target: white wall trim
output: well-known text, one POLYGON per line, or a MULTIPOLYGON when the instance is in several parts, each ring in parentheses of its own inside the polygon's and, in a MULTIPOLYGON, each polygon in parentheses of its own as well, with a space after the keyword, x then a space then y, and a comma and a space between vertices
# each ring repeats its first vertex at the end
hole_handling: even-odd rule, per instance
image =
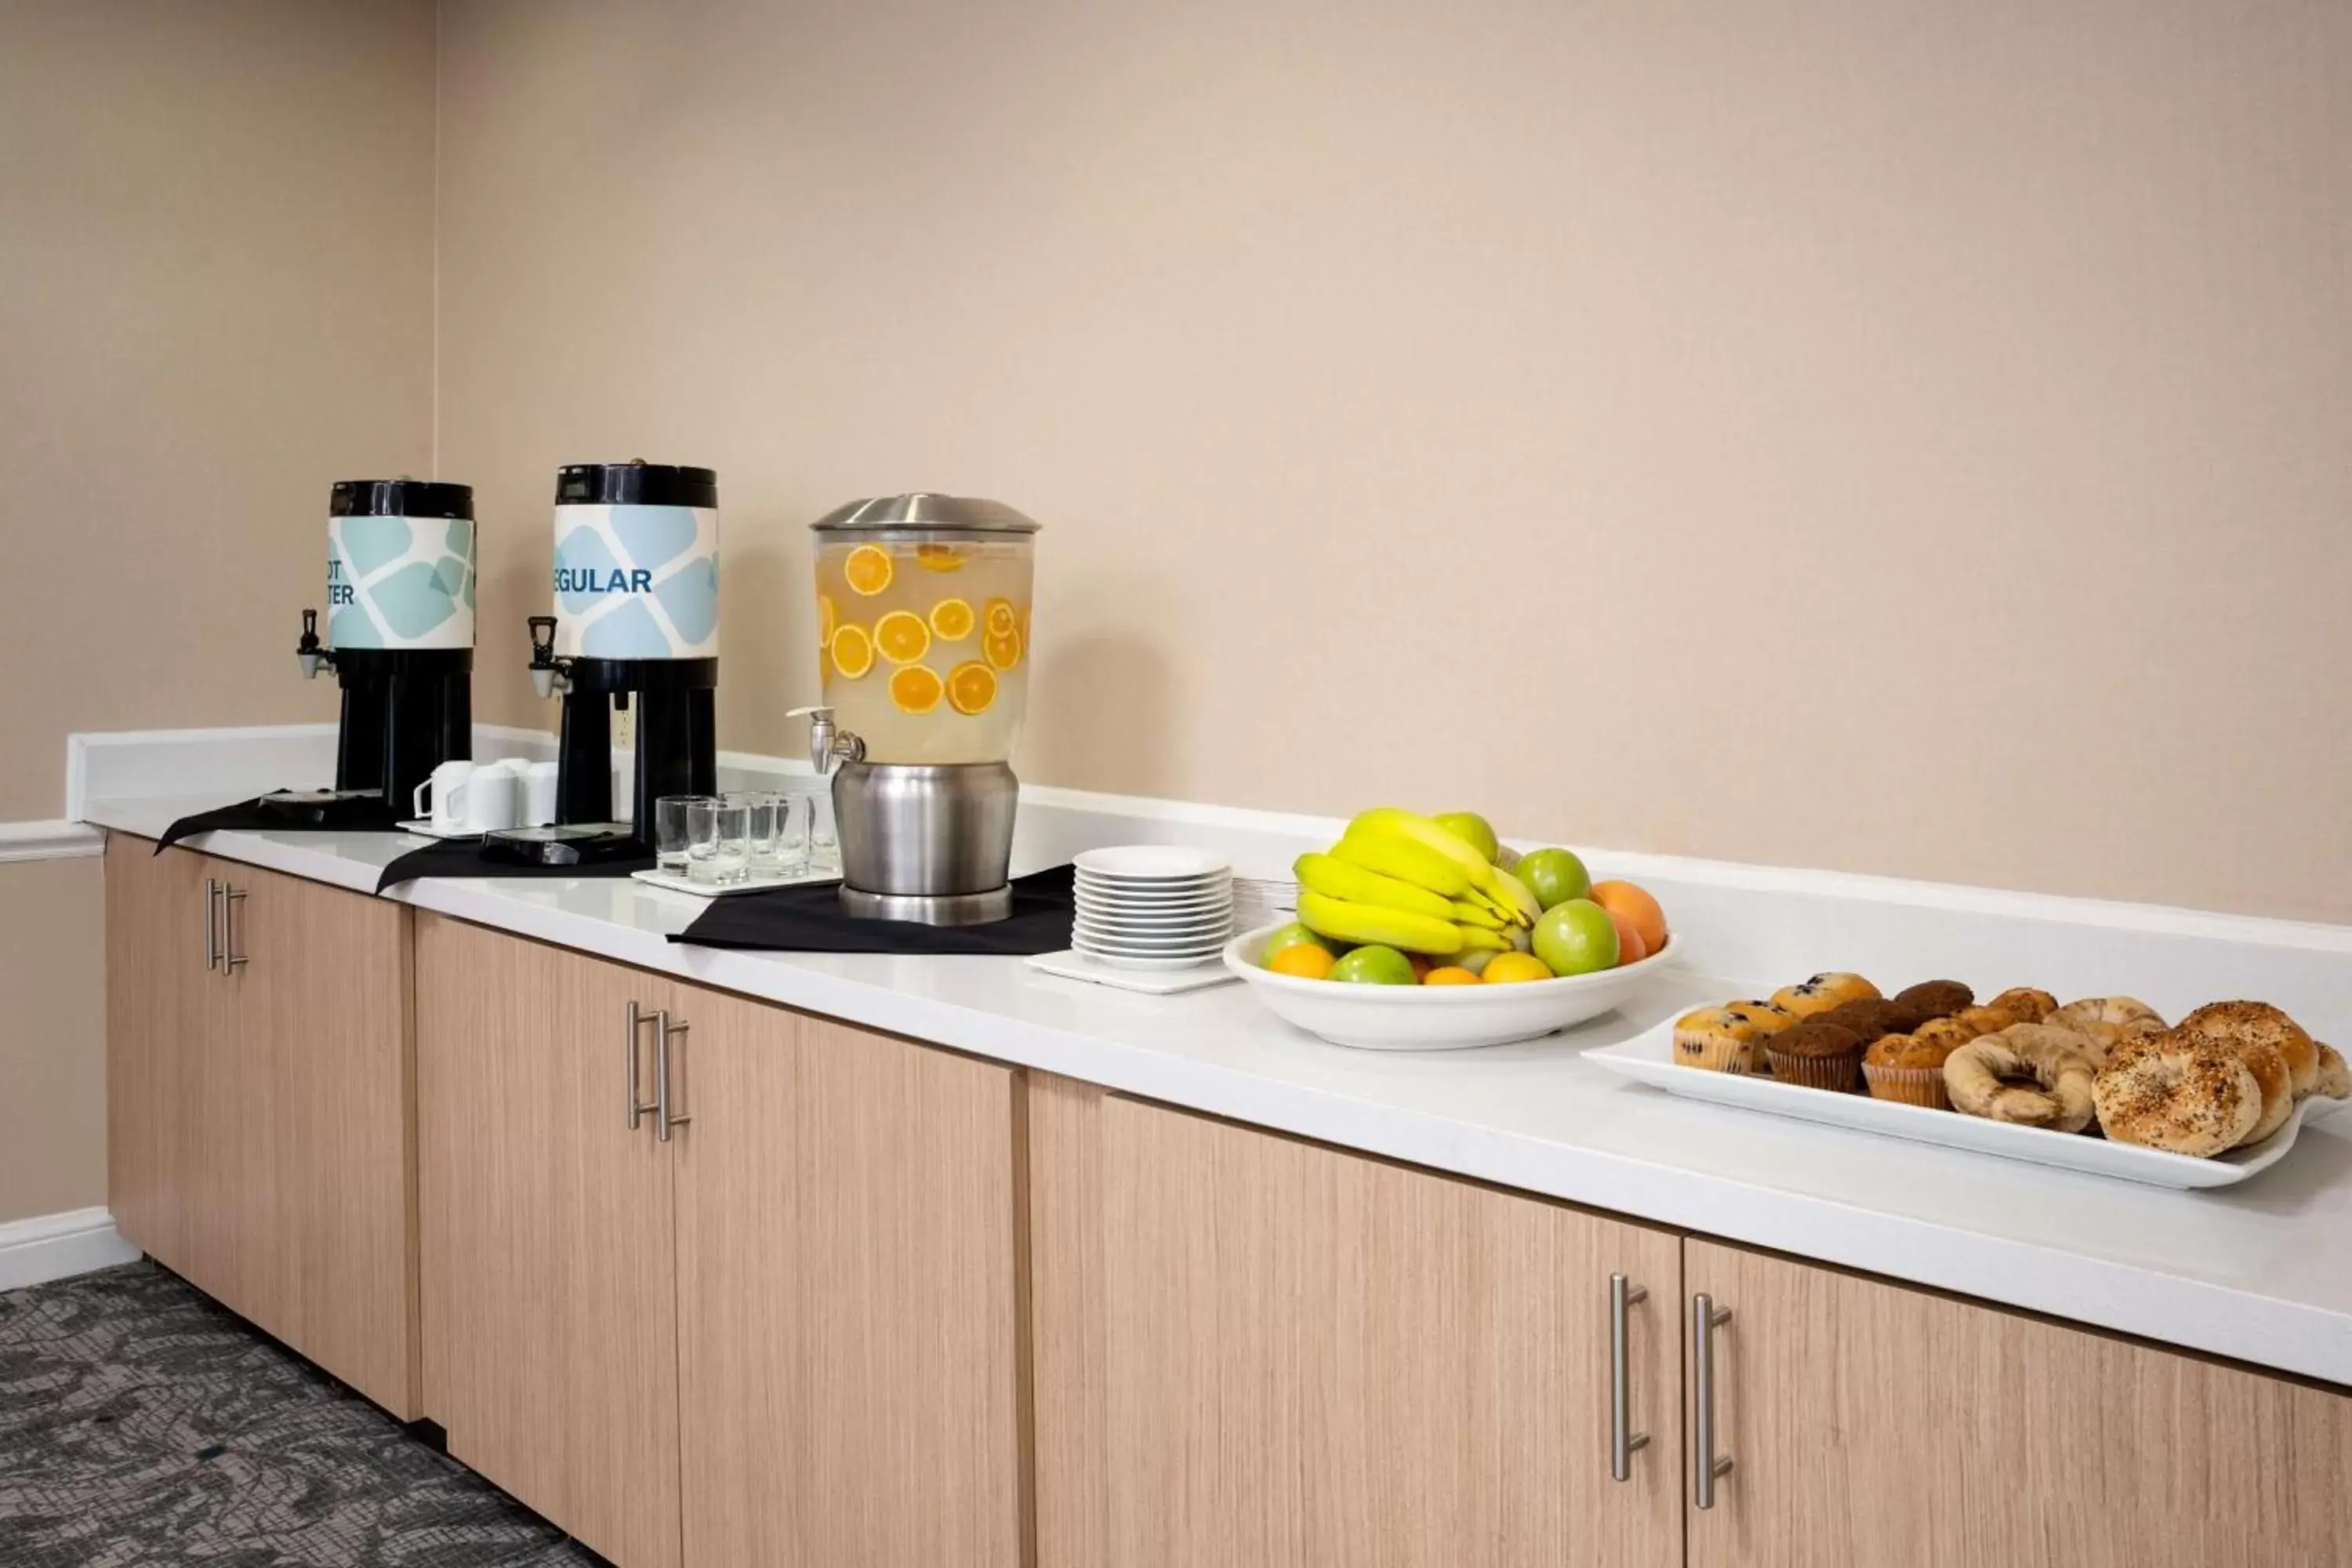
MULTIPOLYGON (((69 733, 67 739, 66 778, 66 816, 74 821, 85 820, 94 763, 102 763, 110 753, 145 752, 172 747, 195 748, 209 755, 236 744, 267 742, 319 743, 322 739, 331 765, 338 725, 332 721, 292 724, 69 733)), ((277 782, 289 784, 303 782, 289 779, 277 782)))
POLYGON ((101 1206, 0 1223, 0 1291, 16 1289, 132 1261, 141 1256, 140 1249, 119 1235, 108 1209, 101 1206))
POLYGON ((105 837, 102 830, 69 819, 0 821, 0 864, 91 857, 101 853, 105 837))

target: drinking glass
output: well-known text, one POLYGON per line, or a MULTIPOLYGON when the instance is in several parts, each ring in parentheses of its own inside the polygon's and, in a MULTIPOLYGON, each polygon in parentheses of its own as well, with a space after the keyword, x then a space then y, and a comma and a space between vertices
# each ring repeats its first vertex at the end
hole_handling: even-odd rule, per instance
POLYGON ((830 789, 821 789, 803 797, 809 802, 809 826, 810 869, 836 873, 841 868, 830 789))
POLYGON ((727 885, 748 879, 747 808, 716 797, 700 797, 689 801, 688 807, 688 877, 694 882, 709 885, 727 885))
POLYGON ((656 863, 658 871, 678 876, 688 875, 689 833, 688 828, 688 808, 697 801, 709 800, 714 797, 687 795, 661 796, 656 803, 656 863))
POLYGON ((796 878, 810 870, 810 797, 803 795, 785 795, 778 797, 778 831, 773 874, 796 878))
POLYGON ((750 875, 756 877, 779 875, 779 832, 784 797, 772 792, 729 792, 724 798, 729 805, 741 805, 746 812, 746 839, 750 875))

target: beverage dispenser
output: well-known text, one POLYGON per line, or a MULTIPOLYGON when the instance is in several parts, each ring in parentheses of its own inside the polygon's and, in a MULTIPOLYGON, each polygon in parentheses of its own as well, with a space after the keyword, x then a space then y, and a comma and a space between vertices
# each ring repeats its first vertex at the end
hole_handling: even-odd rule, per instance
POLYGON ((475 642, 476 542, 470 486, 402 479, 335 482, 331 492, 328 537, 326 637, 320 639, 316 609, 304 609, 297 654, 306 678, 332 668, 341 691, 334 790, 287 792, 266 797, 273 806, 310 820, 384 825, 408 813, 415 790, 442 761, 470 757, 470 677, 475 642))
POLYGON ((849 503, 814 523, 822 704, 812 714, 811 755, 820 773, 830 771, 845 907, 852 914, 961 925, 1003 918, 1010 912, 1009 868, 1018 782, 1008 764, 1025 710, 1034 536, 1040 524, 997 501, 916 492, 849 503))

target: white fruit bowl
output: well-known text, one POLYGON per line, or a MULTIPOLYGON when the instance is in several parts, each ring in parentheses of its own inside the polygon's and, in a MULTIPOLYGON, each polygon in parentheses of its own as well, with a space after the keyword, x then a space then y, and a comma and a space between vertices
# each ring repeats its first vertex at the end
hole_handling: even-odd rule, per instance
POLYGON ((1349 984, 1280 974, 1263 968, 1258 961, 1263 943, 1287 921, 1244 932, 1223 947, 1224 967, 1253 987, 1261 1001, 1286 1022, 1337 1045, 1366 1049, 1425 1050, 1472 1048, 1532 1038, 1567 1028, 1609 1011, 1672 966, 1678 952, 1671 934, 1660 952, 1631 964, 1590 974, 1509 984, 1430 987, 1349 984))

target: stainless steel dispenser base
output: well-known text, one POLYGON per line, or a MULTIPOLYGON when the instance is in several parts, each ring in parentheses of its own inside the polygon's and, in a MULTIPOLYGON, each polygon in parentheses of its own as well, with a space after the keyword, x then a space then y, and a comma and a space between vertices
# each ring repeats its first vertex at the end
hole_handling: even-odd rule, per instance
POLYGON ((987 923, 1009 917, 1012 900, 1009 886, 982 892, 942 896, 894 895, 866 892, 844 885, 839 893, 844 910, 853 917, 913 921, 940 927, 987 923))
POLYGON ((971 924, 1002 919, 1010 913, 1009 868, 1018 785, 1011 768, 1002 763, 923 765, 880 763, 843 760, 834 773, 832 789, 843 868, 842 904, 852 915, 916 921, 937 925, 971 924))

